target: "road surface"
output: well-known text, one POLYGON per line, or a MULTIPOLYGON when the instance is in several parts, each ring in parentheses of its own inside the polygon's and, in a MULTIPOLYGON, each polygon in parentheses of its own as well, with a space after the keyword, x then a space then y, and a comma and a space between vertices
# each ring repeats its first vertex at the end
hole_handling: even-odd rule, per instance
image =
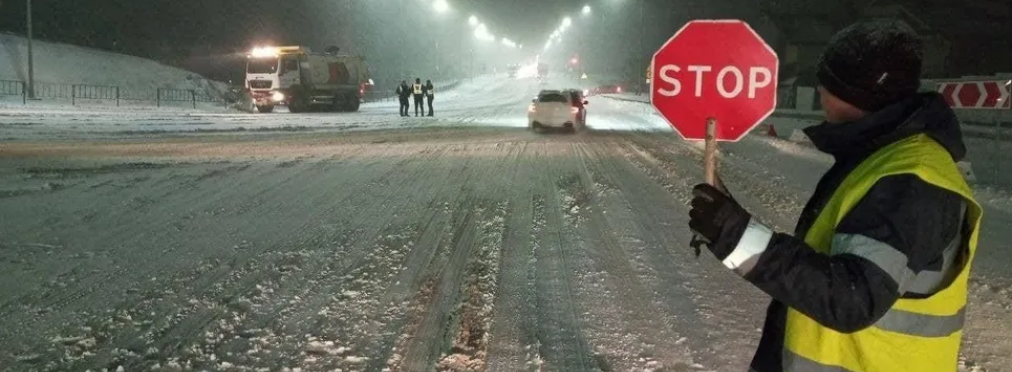
MULTIPOLYGON (((589 131, 580 134, 527 132, 524 109, 538 88, 529 82, 488 77, 437 98, 437 118, 399 118, 394 104, 369 104, 356 114, 255 115, 223 112, 125 111, 98 109, 24 109, 3 114, 6 140, 0 150, 0 366, 15 371, 645 371, 744 371, 755 347, 768 298, 705 254, 697 260, 688 245, 687 217, 691 186, 701 181, 701 145, 679 140, 645 104, 591 98, 589 131)), ((828 160, 806 147, 771 139, 753 138, 724 149, 722 176, 743 205, 780 231, 788 231, 828 160)), ((1008 253, 1001 250, 1012 204, 1003 190, 981 190, 989 216, 974 277, 963 370, 1000 371, 1010 364, 1010 315, 1008 253)))

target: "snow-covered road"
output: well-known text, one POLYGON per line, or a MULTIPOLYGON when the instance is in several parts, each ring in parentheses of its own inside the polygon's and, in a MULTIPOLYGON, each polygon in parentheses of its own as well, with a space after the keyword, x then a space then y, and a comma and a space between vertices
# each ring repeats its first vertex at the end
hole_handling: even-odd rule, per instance
MULTIPOLYGON (((485 77, 437 97, 437 118, 399 118, 394 103, 367 104, 356 114, 255 115, 221 111, 128 110, 33 107, 0 110, 0 256, 0 369, 20 371, 150 371, 218 370, 235 371, 744 371, 757 342, 767 298, 710 257, 693 258, 686 224, 691 185, 701 181, 700 145, 679 140, 647 105, 591 97, 589 131, 577 135, 525 132, 525 107, 539 88, 531 82, 485 77)), ((722 175, 742 204, 771 224, 788 231, 828 160, 806 147, 763 137, 751 137, 724 150, 722 175)), ((1012 208, 1003 190, 980 190, 988 212, 974 278, 966 342, 967 370, 1001 371, 1012 364, 1009 255, 1004 249, 1012 208)))

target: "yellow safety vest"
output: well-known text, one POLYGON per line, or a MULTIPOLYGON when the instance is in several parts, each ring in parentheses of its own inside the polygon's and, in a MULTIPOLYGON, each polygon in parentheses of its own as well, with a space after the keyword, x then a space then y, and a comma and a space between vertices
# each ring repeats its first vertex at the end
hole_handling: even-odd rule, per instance
POLYGON ((792 308, 788 310, 785 333, 784 370, 794 372, 887 372, 906 371, 929 372, 953 372, 957 367, 967 296, 967 281, 977 244, 982 211, 948 151, 924 134, 905 139, 879 150, 857 167, 840 185, 805 237, 806 243, 820 253, 832 254, 836 226, 881 177, 900 174, 912 174, 931 184, 960 194, 968 203, 965 220, 971 228, 968 251, 960 254, 962 269, 948 287, 924 299, 899 299, 884 317, 868 328, 852 333, 841 333, 824 326, 792 308))
POLYGON ((422 85, 420 84, 414 84, 413 87, 413 94, 419 95, 422 94, 422 85))

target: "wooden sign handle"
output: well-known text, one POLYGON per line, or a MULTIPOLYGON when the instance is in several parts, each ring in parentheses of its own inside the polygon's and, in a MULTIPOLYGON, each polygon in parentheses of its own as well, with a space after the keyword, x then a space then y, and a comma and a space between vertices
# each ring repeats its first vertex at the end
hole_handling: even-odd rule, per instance
MULTIPOLYGON (((705 148, 704 159, 704 174, 705 182, 713 186, 725 194, 730 195, 717 174, 716 152, 717 148, 716 132, 717 121, 713 118, 708 118, 706 126, 705 148)), ((709 244, 705 239, 695 234, 690 242, 690 246, 694 248, 695 257, 698 258, 701 253, 701 246, 704 244, 709 244)))
POLYGON ((715 155, 717 147, 716 134, 716 119, 711 118, 707 120, 706 127, 704 166, 704 175, 706 183, 716 186, 716 159, 715 155))
POLYGON ((716 139, 717 127, 717 120, 713 118, 708 118, 706 126, 705 148, 704 159, 704 178, 706 183, 713 186, 727 194, 727 190, 717 174, 718 169, 716 159, 716 153, 718 148, 716 139))

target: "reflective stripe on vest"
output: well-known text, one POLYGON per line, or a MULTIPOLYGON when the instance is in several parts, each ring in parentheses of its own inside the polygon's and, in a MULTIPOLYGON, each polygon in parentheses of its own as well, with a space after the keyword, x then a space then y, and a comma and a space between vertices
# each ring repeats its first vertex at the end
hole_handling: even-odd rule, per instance
POLYGON ((416 94, 422 94, 422 85, 418 84, 414 84, 413 87, 413 93, 416 94))
POLYGON ((824 326, 794 309, 788 310, 785 332, 783 361, 785 371, 850 372, 874 372, 897 371, 952 372, 956 367, 965 314, 968 274, 976 249, 982 211, 948 152, 933 140, 924 135, 917 135, 890 145, 874 153, 847 176, 821 211, 805 237, 806 243, 816 251, 826 254, 853 254, 864 258, 883 269, 899 283, 903 292, 930 295, 925 298, 900 298, 887 313, 872 326, 850 333, 842 333, 824 326), (881 178, 900 174, 912 174, 933 185, 960 194, 966 202, 965 228, 957 240, 950 243, 944 254, 940 271, 923 271, 917 275, 908 269, 906 256, 885 243, 860 235, 836 234, 836 226, 881 178))
POLYGON ((935 315, 916 313, 895 309, 891 309, 880 319, 875 323, 875 327, 885 330, 909 335, 913 335, 923 337, 946 337, 958 332, 962 329, 965 319, 965 307, 959 309, 955 314, 949 315, 935 315))
POLYGON ((839 366, 824 365, 801 356, 785 349, 783 353, 782 360, 784 371, 811 372, 855 372, 839 366))

